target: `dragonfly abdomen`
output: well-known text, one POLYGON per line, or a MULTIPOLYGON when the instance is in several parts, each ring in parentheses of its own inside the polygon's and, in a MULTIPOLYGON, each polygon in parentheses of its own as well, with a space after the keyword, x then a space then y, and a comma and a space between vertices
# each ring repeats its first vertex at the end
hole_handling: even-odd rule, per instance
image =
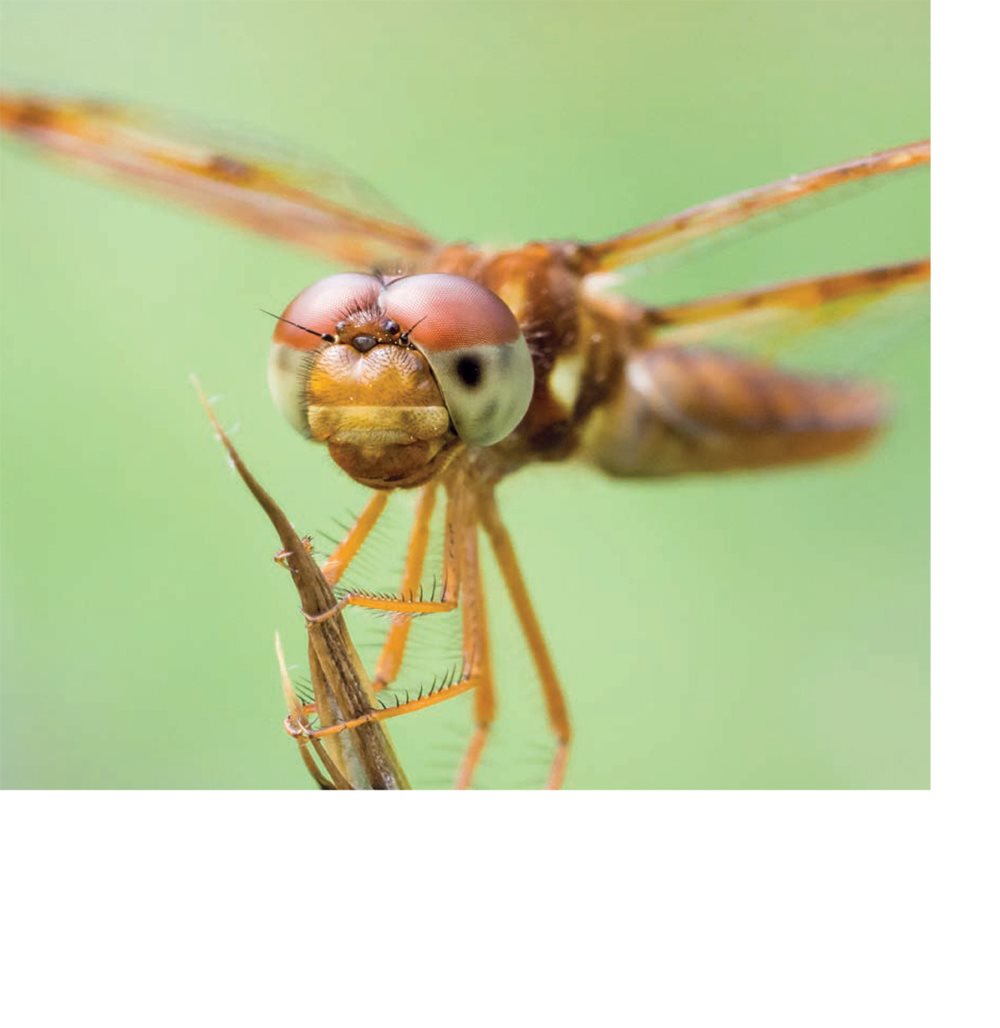
POLYGON ((596 412, 585 433, 584 450, 588 459, 613 476, 650 477, 696 472, 750 469, 814 461, 853 453, 871 441, 885 421, 886 407, 881 391, 868 383, 796 374, 765 362, 724 351, 664 345, 630 355, 617 396, 601 412, 596 412))

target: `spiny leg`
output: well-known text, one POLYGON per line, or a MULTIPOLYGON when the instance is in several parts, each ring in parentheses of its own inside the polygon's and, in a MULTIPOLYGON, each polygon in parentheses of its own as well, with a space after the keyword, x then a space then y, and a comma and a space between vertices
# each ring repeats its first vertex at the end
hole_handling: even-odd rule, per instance
POLYGON ((478 548, 478 522, 470 502, 468 511, 461 525, 462 535, 460 554, 462 581, 462 615, 463 649, 465 654, 472 653, 479 672, 479 680, 475 690, 473 704, 474 730, 458 770, 455 785, 456 789, 465 789, 469 787, 482 755, 495 714, 496 704, 489 648, 489 638, 478 548))
MULTIPOLYGON (((307 620, 312 623, 319 623, 335 616, 349 606, 353 606, 407 616, 422 614, 449 612, 456 608, 457 602, 460 573, 452 542, 455 520, 452 501, 449 496, 445 529, 446 533, 442 593, 439 600, 414 599, 411 595, 396 596, 371 594, 359 591, 345 593, 331 609, 317 615, 307 615, 307 620)), ((422 545, 426 550, 426 540, 422 545)), ((418 509, 418 518, 422 515, 418 509)))
MULTIPOLYGON (((411 530, 400 594, 405 599, 408 595, 412 599, 420 585, 430 532, 430 524, 435 505, 437 484, 432 481, 421 489, 413 524, 411 530)), ((405 614, 395 614, 379 656, 372 684, 375 690, 379 691, 395 680, 401 665, 412 621, 411 617, 405 614)))
POLYGON ((376 523, 384 511, 388 501, 388 492, 376 490, 347 534, 327 560, 322 570, 327 582, 332 586, 338 582, 351 562, 357 554, 376 523))
MULTIPOLYGON (((463 632, 463 672, 458 682, 438 688, 426 695, 422 693, 415 699, 377 708, 349 721, 313 729, 306 724, 307 718, 316 713, 316 703, 302 705, 298 712, 303 716, 298 718, 286 717, 286 730, 294 737, 304 735, 312 740, 328 737, 373 721, 379 721, 423 709, 477 688, 482 683, 484 667, 488 671, 487 647, 484 616, 477 616, 471 621, 477 629, 463 632)), ((470 548, 475 552, 477 528, 471 499, 461 499, 449 489, 446 517, 446 576, 445 595, 453 609, 463 594, 466 573, 473 575, 478 589, 478 564, 471 570, 466 567, 465 555, 470 548)), ((487 687, 492 691, 492 682, 487 687)))
POLYGON ((511 539, 500 518, 494 497, 491 492, 480 500, 480 517, 490 541, 509 594, 531 653, 540 682, 551 728, 557 739, 557 748, 550 770, 547 787, 555 789, 561 787, 565 773, 571 736, 571 730, 565 699, 517 560, 511 539))

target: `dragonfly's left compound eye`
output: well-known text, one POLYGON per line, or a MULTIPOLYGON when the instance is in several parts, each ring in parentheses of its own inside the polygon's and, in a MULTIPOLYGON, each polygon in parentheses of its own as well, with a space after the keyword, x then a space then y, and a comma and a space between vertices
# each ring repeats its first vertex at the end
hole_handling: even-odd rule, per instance
POLYGON ((309 375, 318 352, 347 327, 346 316, 370 311, 377 312, 382 283, 376 276, 357 273, 343 273, 326 277, 301 292, 286 308, 275 327, 268 371, 269 387, 275 404, 292 426, 308 438, 311 432, 308 420, 308 397, 309 375))
POLYGON ((382 301, 386 314, 403 328, 411 342, 427 357, 459 437, 469 445, 488 446, 508 436, 518 425, 530 405, 534 384, 534 371, 530 353, 513 313, 494 292, 467 278, 445 274, 419 274, 395 280, 386 286, 382 301))

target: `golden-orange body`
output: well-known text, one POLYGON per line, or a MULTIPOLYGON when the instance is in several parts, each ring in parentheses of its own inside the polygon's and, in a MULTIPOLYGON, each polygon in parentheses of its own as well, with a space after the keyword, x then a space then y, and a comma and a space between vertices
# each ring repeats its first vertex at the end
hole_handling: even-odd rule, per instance
MULTIPOLYGON (((433 305, 404 326, 377 304, 351 319, 327 324, 317 311, 291 318, 300 296, 277 321, 271 385, 282 411, 303 435, 325 444, 340 468, 377 491, 323 570, 335 587, 384 509, 391 488, 421 488, 398 597, 343 591, 331 617, 348 604, 387 611, 394 617, 372 680, 375 690, 389 686, 401 669, 411 617, 460 608, 463 625, 463 663, 460 677, 413 699, 342 724, 295 722, 289 730, 319 740, 472 691, 475 724, 457 784, 469 785, 494 718, 495 700, 478 549, 480 528, 492 546, 535 664, 557 746, 548 784, 562 782, 571 734, 564 698, 493 490, 498 481, 531 461, 583 460, 615 476, 652 477, 786 465, 854 453, 872 440, 886 417, 881 391, 872 384, 792 372, 765 358, 727 350, 724 340, 761 324, 783 325, 794 334, 840 319, 930 277, 927 259, 813 278, 659 307, 640 304, 611 290, 616 270, 707 237, 846 183, 869 179, 929 163, 929 143, 913 143, 713 201, 596 243, 538 242, 499 252, 469 245, 445 245, 396 218, 340 200, 335 193, 349 180, 337 170, 317 169, 311 178, 238 144, 218 149, 115 106, 32 96, 1 96, 0 125, 46 149, 368 273, 345 277, 375 298, 395 294, 401 310, 415 311, 406 288, 421 277, 456 294, 487 291, 494 309, 480 338, 463 341, 433 305), (456 400, 443 376, 463 374, 455 355, 466 342, 478 344, 472 388, 484 367, 519 369, 525 389, 516 407, 456 400), (445 562, 437 594, 418 597, 437 487, 445 492, 445 562)), ((316 715, 315 705, 305 705, 293 717, 316 715)))
POLYGON ((532 460, 582 459, 614 475, 647 476, 755 468, 814 460, 850 453, 869 442, 882 424, 884 409, 880 390, 872 385, 790 373, 767 361, 751 359, 708 347, 658 347, 653 322, 643 307, 622 297, 585 289, 586 276, 594 271, 585 246, 537 243, 511 251, 489 254, 473 248, 449 247, 435 260, 434 269, 472 277, 497 293, 513 311, 532 347, 536 370, 535 393, 526 419, 509 438, 476 458, 485 475, 497 478, 532 460))

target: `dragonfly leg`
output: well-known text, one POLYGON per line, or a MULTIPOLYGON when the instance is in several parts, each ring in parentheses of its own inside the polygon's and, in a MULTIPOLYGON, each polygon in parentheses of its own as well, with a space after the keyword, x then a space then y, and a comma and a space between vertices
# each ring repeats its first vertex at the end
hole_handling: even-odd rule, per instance
POLYGON ((389 492, 375 491, 366 506, 344 538, 327 560, 322 570, 327 582, 332 586, 338 582, 349 565, 361 548, 365 540, 384 511, 388 501, 389 492))
MULTIPOLYGON (((286 731, 295 739, 304 736, 310 740, 319 740, 377 721, 382 721, 430 707, 476 688, 480 679, 475 669, 467 668, 462 678, 453 684, 439 688, 428 694, 412 699, 372 709, 354 719, 318 728, 312 728, 304 721, 288 716, 285 720, 286 731)), ((300 712, 305 719, 317 713, 316 703, 302 704, 300 712)))
MULTIPOLYGON (((307 622, 318 623, 330 619, 350 606, 386 612, 408 620, 413 615, 448 612, 456 609, 459 583, 459 570, 451 542, 455 518, 450 498, 445 528, 446 538, 442 591, 439 599, 425 599, 414 595, 418 588, 427 544, 428 526, 433 509, 434 495, 432 486, 426 486, 421 496, 409 545, 402 595, 398 596, 374 594, 356 590, 343 594, 333 608, 316 615, 307 615, 307 622)), ((389 640, 393 642, 393 653, 401 660, 408 630, 389 640)), ((389 681, 384 679, 375 688, 383 688, 389 681)))
POLYGON ((547 782, 547 788, 560 788, 564 778, 571 738, 571 729, 564 695, 536 615, 508 532, 503 524, 493 495, 489 494, 480 501, 480 517, 491 544, 513 605, 532 656, 541 686, 551 728, 558 742, 547 782))
POLYGON ((463 652, 467 660, 471 658, 479 676, 473 702, 474 729, 456 776, 455 787, 461 789, 469 788, 480 761, 495 714, 496 703, 489 649, 489 639, 485 599, 482 583, 478 547, 478 525, 475 517, 463 518, 461 550, 463 652))
MULTIPOLYGON (((410 535, 400 596, 414 598, 420 585, 429 536, 430 524, 435 504, 437 484, 431 481, 421 489, 410 535)), ((395 614, 379 656, 372 684, 377 692, 395 680, 401 666, 412 620, 411 616, 403 613, 395 614)), ((443 588, 448 586, 445 580, 443 588)))
MULTIPOLYGON (((472 690, 479 694, 482 685, 492 706, 492 682, 489 667, 484 609, 482 603, 469 603, 464 600, 466 593, 462 589, 467 575, 481 602, 475 518, 462 509, 460 499, 449 490, 446 518, 446 542, 444 599, 436 606, 454 609, 463 597, 463 671, 458 681, 440 687, 425 695, 422 691, 415 699, 398 700, 393 706, 378 700, 379 706, 352 720, 318 728, 311 728, 310 721, 316 710, 316 704, 301 704, 285 719, 286 730, 297 739, 301 736, 314 742, 373 721, 379 721, 423 709, 472 690)), ((379 608, 399 613, 413 613, 412 607, 427 607, 428 603, 396 601, 385 601, 387 605, 379 608)), ((314 621, 331 615, 327 614, 309 620, 314 621)))

